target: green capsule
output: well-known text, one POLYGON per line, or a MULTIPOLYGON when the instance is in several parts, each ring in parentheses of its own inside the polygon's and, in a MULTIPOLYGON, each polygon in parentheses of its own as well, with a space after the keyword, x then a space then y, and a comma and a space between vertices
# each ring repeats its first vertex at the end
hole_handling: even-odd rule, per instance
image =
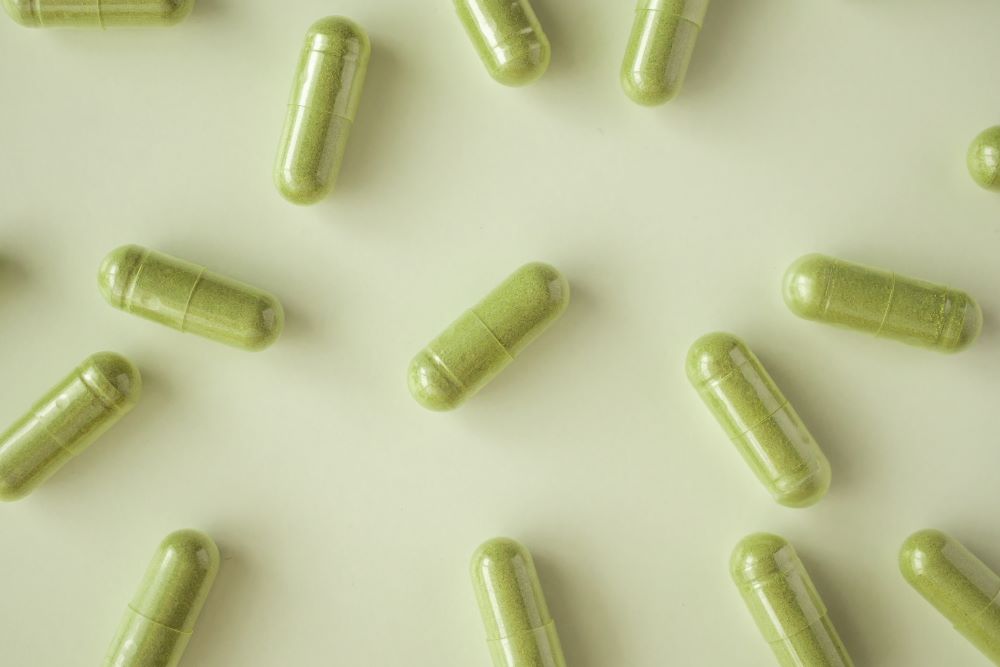
POLYGON ((313 24, 308 31, 295 75, 286 121, 273 174, 275 184, 281 194, 290 202, 301 205, 317 203, 332 192, 338 177, 350 134, 360 103, 371 52, 370 40, 364 29, 348 19, 334 16, 322 19, 313 24))
POLYGON ((759 629, 775 653, 779 665, 783 667, 852 667, 853 663, 828 616, 827 610, 807 571, 790 543, 777 535, 758 533, 744 538, 733 551, 731 562, 731 575, 759 629))
POLYGON ((281 333, 284 321, 283 308, 275 297, 256 288, 208 271, 203 267, 135 245, 127 245, 112 251, 104 260, 99 270, 98 281, 103 297, 114 307, 166 325, 180 331, 194 333, 219 342, 249 350, 261 350, 272 344, 281 333))
POLYGON ((87 358, 67 377, 50 391, 19 420, 0 436, 0 500, 11 501, 24 497, 41 484, 72 458, 79 454, 122 417, 133 408, 141 392, 141 377, 139 371, 125 357, 104 351, 87 358))
POLYGON ((1000 192, 1000 126, 994 126, 980 133, 973 141, 968 150, 967 163, 970 174, 978 185, 986 189, 1000 192))
POLYGON ((415 356, 409 368, 408 381, 410 392, 419 403, 431 410, 453 410, 477 392, 502 370, 533 340, 564 312, 570 297, 569 284, 554 267, 540 263, 530 263, 518 269, 476 306, 467 311, 437 338, 415 356))
POLYGON ((196 0, 0 0, 8 14, 19 24, 30 27, 72 27, 93 28, 155 26, 171 26, 183 21, 192 11, 196 0))
POLYGON ((195 624, 208 596, 220 566, 220 556, 217 546, 207 535, 193 530, 181 530, 170 534, 160 544, 128 609, 103 663, 104 667, 175 667, 179 662, 193 633, 195 624))
POLYGON ((726 333, 711 333, 697 340, 689 350, 686 366, 688 378, 761 482, 779 503, 792 507, 803 507, 814 504, 824 496, 829 487, 831 476, 829 463, 803 422, 754 354, 741 339, 726 333))
POLYGON ((968 347, 980 334, 982 326, 982 313, 976 301, 966 293, 923 281, 817 254, 809 254, 798 259, 785 274, 783 292, 786 305, 799 317, 871 333, 878 337, 884 337, 945 352, 956 352, 968 347))
POLYGON ((1000 665, 1000 577, 956 540, 938 530, 922 530, 912 535, 904 542, 900 554, 900 569, 905 579, 929 602, 953 624, 955 628, 995 664, 1000 665))
POLYGON ((516 541, 505 538, 494 538, 481 545, 472 557, 471 568, 472 582, 487 635, 487 641, 494 667, 566 667, 555 624, 549 612, 532 558, 528 550, 516 541))
POLYGON ((709 0, 639 0, 634 23, 621 70, 621 83, 626 94, 637 103, 648 106, 663 104, 675 97, 682 87, 702 24, 709 6, 709 0))
POLYGON ((528 0, 454 0, 458 15, 478 54, 491 76, 500 83, 509 86, 520 86, 528 84, 540 78, 549 66, 551 54, 550 44, 528 0))

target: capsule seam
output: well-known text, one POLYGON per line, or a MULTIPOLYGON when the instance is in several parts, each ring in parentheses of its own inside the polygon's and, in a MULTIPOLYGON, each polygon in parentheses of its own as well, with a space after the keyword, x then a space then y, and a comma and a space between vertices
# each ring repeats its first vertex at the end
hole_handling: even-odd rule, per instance
POLYGON ((953 290, 946 287, 942 294, 942 301, 939 312, 939 330, 936 343, 940 343, 945 333, 946 327, 946 320, 947 314, 951 309, 953 290))
POLYGON ((98 399, 105 408, 112 412, 117 412, 117 407, 112 403, 108 403, 102 395, 98 388, 88 381, 84 374, 78 372, 77 375, 80 380, 87 388, 91 395, 98 399))
POLYGON ((38 418, 38 423, 43 432, 47 434, 61 449, 74 456, 77 454, 70 449, 69 449, 66 444, 51 431, 44 423, 39 414, 35 411, 35 417, 38 418))
POLYGON ((879 326, 875 333, 875 337, 878 337, 881 333, 888 319, 889 312, 891 311, 892 303, 895 295, 897 280, 897 273, 891 273, 892 282, 889 297, 887 301, 886 308, 879 326))
POLYGON ((150 618, 141 612, 135 609, 135 608, 130 602, 127 608, 138 616, 147 621, 153 624, 179 634, 183 635, 192 636, 194 631, 187 631, 178 629, 164 624, 150 618))
POLYGON ((103 0, 97 0, 97 17, 99 26, 101 29, 105 29, 103 13, 103 0))
POLYGON ((206 270, 205 266, 201 268, 196 279, 193 283, 189 294, 185 302, 185 306, 180 329, 183 333, 186 331, 187 320, 191 302, 195 291, 202 280, 206 270))
POLYGON ((769 642, 769 645, 772 645, 789 641, 793 639, 801 634, 811 630, 815 626, 821 623, 822 619, 826 617, 827 613, 824 613, 805 627, 791 634, 769 642))
POLYGON ((127 287, 123 292, 120 302, 120 307, 127 312, 134 312, 132 306, 134 299, 134 293, 138 284, 142 273, 146 265, 150 252, 149 250, 144 250, 141 255, 137 268, 134 274, 131 278, 127 287))
POLYGON ((467 390, 466 384, 459 379, 451 370, 438 353, 429 346, 426 348, 431 354, 432 359, 436 368, 442 372, 459 387, 463 390, 467 390))
MULTIPOLYGON (((772 412, 737 435, 729 439, 734 442, 748 433, 766 421, 785 408, 790 405, 790 400, 785 397, 785 400, 772 412)), ((705 386, 716 387, 746 365, 750 363, 748 359, 737 366, 732 370, 719 378, 713 378, 705 382, 705 386)))

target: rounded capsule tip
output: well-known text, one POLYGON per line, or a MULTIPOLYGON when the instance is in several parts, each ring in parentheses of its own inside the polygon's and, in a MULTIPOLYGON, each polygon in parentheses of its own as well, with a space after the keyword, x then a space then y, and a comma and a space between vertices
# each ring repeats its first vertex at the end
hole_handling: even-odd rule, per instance
POLYGON ((6 473, 1 467, 0 470, 0 502, 13 502, 28 496, 33 487, 27 483, 25 479, 21 477, 15 477, 6 473))
POLYGON ((795 479, 792 484, 782 484, 781 480, 777 484, 777 491, 775 498, 781 505, 792 508, 805 508, 815 504, 824 497, 830 488, 832 475, 829 463, 824 456, 820 456, 818 467, 806 477, 801 479, 795 479))
POLYGON ((621 72, 620 80, 622 88, 628 97, 637 104, 650 107, 662 105, 672 100, 679 93, 679 86, 670 85, 662 76, 652 76, 645 71, 624 67, 621 72))
POLYGON ((36 27, 40 25, 37 17, 34 11, 34 0, 0 0, 6 13, 16 22, 23 26, 32 27, 36 27))
POLYGON ((185 570, 198 570, 208 573, 213 573, 218 569, 220 562, 220 555, 217 545, 209 536, 199 531, 191 529, 182 529, 169 534, 161 542, 159 547, 160 553, 179 563, 183 564, 185 570))
POLYGON ((142 381, 140 372, 129 360, 118 354, 111 352, 100 352, 88 358, 82 365, 82 372, 85 378, 89 379, 91 386, 101 393, 107 403, 120 406, 131 405, 136 402, 142 390, 142 381))
POLYGON ((733 579, 736 583, 750 582, 783 571, 787 563, 787 557, 783 558, 782 553, 787 553, 786 549, 791 550, 791 546, 788 541, 777 535, 766 533, 756 533, 746 537, 739 542, 733 551, 730 562, 730 572, 733 579))
POLYGON ((122 308, 134 278, 147 252, 144 248, 136 245, 124 245, 110 252, 103 260, 98 272, 98 285, 102 295, 108 303, 117 308, 122 308))
POLYGON ((977 136, 970 145, 967 156, 967 164, 969 172, 975 182, 986 190, 1000 191, 1000 126, 994 126, 984 131, 977 136))
POLYGON ((276 188, 285 199, 294 205, 306 206, 318 203, 327 197, 332 190, 332 181, 329 176, 316 172, 311 174, 298 170, 293 174, 279 168, 275 172, 274 180, 276 188))
POLYGON ((199 531, 186 529, 176 531, 165 537, 159 545, 142 583, 131 603, 132 609, 150 620, 179 632, 188 633, 192 631, 217 575, 220 565, 220 552, 212 539, 199 531))
POLYGON ((929 571, 934 568, 935 563, 939 563, 945 548, 952 540, 949 536, 939 530, 931 529, 925 529, 916 532, 908 537, 904 542, 899 553, 899 565, 901 573, 908 582, 915 585, 917 581, 928 575, 929 571))
POLYGON ((496 569, 507 569, 516 560, 531 562, 531 556, 527 549, 514 539, 503 537, 496 537, 485 542, 477 548, 472 557, 470 567, 472 575, 476 580, 484 578, 486 572, 496 569))
POLYGON ((968 348, 971 344, 977 340, 981 333, 983 324, 983 316, 981 308, 977 301, 970 296, 966 295, 966 302, 962 316, 962 325, 952 350, 956 352, 968 348))
POLYGON ((259 299, 247 337, 243 346, 250 351, 261 351, 272 345, 279 337, 283 330, 285 318, 283 307, 276 297, 269 295, 264 295, 259 299))
POLYGON ((196 0, 163 0, 163 12, 162 16, 164 25, 174 25, 181 22, 191 14, 196 0))
POLYGON ((783 298, 786 305, 793 313, 806 319, 815 319, 822 316, 829 286, 832 278, 833 262, 829 257, 814 253, 798 258, 786 271, 783 281, 783 298))
POLYGON ((311 25, 307 33, 306 41, 312 50, 325 51, 335 50, 355 53, 359 55, 369 53, 371 48, 370 39, 365 29, 353 21, 345 17, 337 16, 331 16, 320 19, 311 25))
POLYGON ((550 50, 547 44, 539 44, 491 68, 491 74, 495 80, 506 86, 513 87, 519 87, 527 85, 539 79, 547 71, 550 61, 550 50))
POLYGON ((425 349, 416 355, 410 365, 408 372, 408 386, 411 394, 417 402, 427 409, 435 411, 447 411, 457 408, 464 399, 464 388, 448 373, 442 368, 440 364, 430 352, 425 349))
POLYGON ((689 379, 693 384, 701 384, 712 379, 724 377, 739 367, 748 355, 748 349, 743 341, 735 335, 723 332, 715 332, 703 336, 694 342, 690 348, 686 360, 686 372, 689 379))

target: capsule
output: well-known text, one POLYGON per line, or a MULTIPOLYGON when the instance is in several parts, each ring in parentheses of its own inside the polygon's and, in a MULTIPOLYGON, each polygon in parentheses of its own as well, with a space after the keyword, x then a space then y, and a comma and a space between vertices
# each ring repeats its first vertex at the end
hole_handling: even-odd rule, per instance
POLYGON ((853 663, 829 618, 827 610, 807 571, 790 543, 778 535, 759 533, 744 538, 734 550, 731 561, 731 575, 760 631, 775 653, 779 665, 783 667, 852 667, 853 663))
POLYGON ((172 26, 184 20, 192 11, 196 0, 4 0, 0 0, 8 14, 19 24, 29 27, 69 27, 92 28, 153 26, 158 27, 172 26))
POLYGON ((915 345, 947 352, 956 352, 966 348, 979 336, 982 326, 982 313, 977 302, 964 292, 818 254, 810 254, 798 259, 785 274, 783 292, 786 305, 799 317, 857 330, 915 345))
POLYGON ((493 538, 479 547, 472 558, 471 575, 476 597, 487 635, 487 642, 494 667, 565 667, 565 661, 556 628, 546 603, 532 557, 526 548, 514 540, 506 538, 493 538))
POLYGON ((142 388, 140 373, 130 361, 115 353, 103 352, 89 357, 31 408, 25 415, 0 436, 0 500, 11 501, 24 497, 41 484, 72 458, 79 454, 134 407, 142 388))
POLYGON ((325 198, 334 189, 361 99, 371 52, 370 38, 362 27, 344 17, 328 17, 315 22, 308 31, 295 75, 287 117, 274 170, 274 181, 279 192, 290 202, 300 205, 314 204, 325 198))
POLYGON ((517 270, 476 306, 467 311, 437 338, 415 356, 409 368, 408 381, 410 392, 419 403, 431 410, 453 410, 477 392, 502 370, 533 340, 564 312, 570 297, 569 284, 554 267, 540 263, 530 263, 517 270))
POLYGON ((280 335, 284 321, 283 309, 275 297, 259 289, 208 271, 203 267, 135 245, 127 245, 114 250, 104 259, 98 274, 99 287, 105 299, 114 307, 184 332, 189 332, 233 346, 249 350, 261 350, 272 344, 280 335))
POLYGON ((550 44, 528 0, 454 0, 458 15, 478 54, 490 75, 501 84, 509 86, 520 86, 528 84, 540 78, 548 68, 551 56, 550 44))
POLYGON ((128 609, 103 663, 104 667, 176 667, 182 656, 192 635, 195 624, 209 594, 220 566, 220 556, 217 546, 206 534, 193 530, 179 530, 168 535, 160 544, 128 609))
POLYGON ((1000 191, 1000 126, 994 126, 980 133, 973 141, 968 150, 967 163, 970 174, 977 184, 987 190, 1000 191))
POLYGON ((726 333, 711 333, 697 340, 689 350, 686 366, 688 378, 758 478, 778 502, 789 507, 804 507, 814 504, 823 497, 829 488, 831 473, 828 461, 801 419, 754 354, 741 339, 726 333))
POLYGON ((956 540, 938 530, 922 530, 912 535, 904 542, 900 554, 900 569, 905 579, 929 602, 954 625, 958 631, 995 664, 1000 665, 1000 577, 956 540))
POLYGON ((674 98, 682 87, 701 27, 709 6, 709 0, 639 0, 634 23, 621 70, 621 83, 626 94, 637 104, 652 106, 662 104, 674 98))

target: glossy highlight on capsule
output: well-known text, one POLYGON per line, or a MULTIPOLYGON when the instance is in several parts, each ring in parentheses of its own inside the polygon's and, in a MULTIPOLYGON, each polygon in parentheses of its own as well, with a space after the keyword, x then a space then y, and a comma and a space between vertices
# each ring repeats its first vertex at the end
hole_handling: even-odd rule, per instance
POLYGON ((107 0, 0 0, 7 13, 19 24, 29 27, 69 27, 92 28, 125 27, 163 27, 175 25, 187 18, 194 6, 196 0, 129 0, 125 2, 114 2, 107 0))
POLYGON ((103 667, 177 667, 192 636, 197 621, 216 578, 220 565, 220 555, 217 546, 207 535, 195 530, 179 530, 167 536, 160 544, 128 609, 103 663, 103 667))
POLYGON ((828 461, 802 420, 746 343, 734 335, 726 333, 713 333, 702 337, 690 347, 685 370, 689 380, 760 481, 778 502, 789 507, 805 507, 820 501, 830 486, 831 472, 828 461))
POLYGON ((500 372, 532 341, 562 315, 569 303, 570 291, 568 281, 554 267, 541 263, 530 263, 517 270, 478 304, 466 312, 426 347, 414 357, 408 372, 408 383, 411 394, 423 406, 432 410, 453 410, 476 393, 500 372))
POLYGON ((682 87, 709 4, 709 0, 639 0, 634 23, 621 70, 621 83, 624 91, 634 102, 647 106, 662 104, 674 98, 682 87))
POLYGON ((62 381, 53 388, 24 415, 0 436, 0 501, 17 500, 29 494, 70 460, 83 451, 133 408, 141 392, 142 385, 140 373, 132 363, 118 354, 103 352, 88 357, 62 381))
POLYGON ((1000 665, 1000 577, 957 540, 938 530, 928 529, 916 532, 905 541, 900 551, 899 566, 906 581, 952 623, 958 631, 995 664, 1000 665))
POLYGON ((135 245, 126 245, 107 254, 98 272, 98 281, 101 292, 108 303, 116 308, 165 325, 180 331, 192 333, 239 348, 255 351, 268 347, 278 338, 283 328, 284 314, 280 302, 272 295, 257 288, 211 272, 198 265, 135 245))
POLYGON ((492 78, 503 85, 512 86, 524 86, 540 78, 548 68, 551 56, 550 44, 534 11, 529 0, 454 0, 458 16, 484 65, 492 78))
POLYGON ((853 667, 853 662, 830 619, 825 605, 803 564, 792 545, 780 536, 764 533, 757 533, 746 537, 735 547, 730 564, 730 574, 761 633, 774 652, 780 667, 853 667))
POLYGON ((495 538, 486 542, 477 549, 471 561, 471 577, 480 612, 487 633, 487 642, 494 667, 565 667, 565 660, 554 621, 549 611, 532 557, 524 546, 509 538, 495 538))
POLYGON ((987 190, 1000 191, 1000 126, 994 126, 980 133, 972 142, 967 152, 967 164, 969 172, 975 182, 981 187, 987 190))
POLYGON ((935 349, 942 352, 955 352, 965 349, 978 338, 982 327, 982 312, 977 302, 964 292, 928 282, 818 254, 810 254, 800 258, 790 266, 784 277, 783 294, 787 307, 799 317, 869 333, 913 345, 935 349))
POLYGON ((317 203, 331 193, 339 175, 361 99, 371 53, 370 39, 363 28, 347 18, 335 16, 322 19, 313 24, 308 31, 295 74, 287 115, 273 174, 275 185, 284 198, 295 204, 304 205, 317 203))

